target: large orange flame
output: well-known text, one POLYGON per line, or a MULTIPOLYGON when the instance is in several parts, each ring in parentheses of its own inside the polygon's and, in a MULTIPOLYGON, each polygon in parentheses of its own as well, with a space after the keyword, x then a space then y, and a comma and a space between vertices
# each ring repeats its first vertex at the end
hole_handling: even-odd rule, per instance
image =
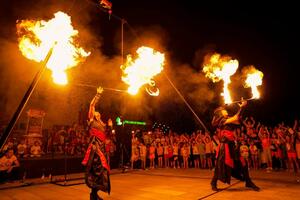
POLYGON ((52 72, 53 82, 60 84, 67 84, 67 77, 65 71, 69 68, 76 66, 83 58, 89 56, 90 53, 85 51, 84 49, 75 44, 74 39, 78 35, 78 31, 73 29, 70 16, 60 11, 55 13, 53 18, 48 21, 22 20, 17 22, 17 33, 19 37, 19 48, 24 56, 29 59, 39 62, 43 60, 47 54, 50 48, 55 44, 52 55, 48 61, 47 66, 52 72))
POLYGON ((204 62, 203 72, 205 73, 206 77, 209 77, 213 82, 217 82, 221 80, 224 82, 223 93, 221 94, 224 98, 225 104, 233 103, 232 102, 228 86, 231 81, 230 78, 236 71, 238 68, 239 64, 237 60, 232 60, 230 57, 226 56, 221 56, 220 54, 216 53, 211 56, 207 57, 206 58, 204 62))
MULTIPOLYGON (((125 64, 121 66, 123 73, 122 79, 125 83, 129 85, 128 92, 133 95, 137 94, 140 88, 147 83, 149 87, 154 87, 155 83, 153 79, 154 76, 160 73, 163 69, 164 62, 165 58, 163 54, 159 52, 155 52, 152 48, 142 46, 136 51, 138 55, 136 59, 133 59, 131 55, 127 55, 127 60, 125 64)), ((150 95, 155 96, 159 96, 159 90, 157 87, 155 92, 149 88, 146 88, 146 90, 150 95)))
POLYGON ((252 97, 253 99, 257 99, 260 98, 260 94, 257 88, 257 86, 258 86, 262 85, 263 73, 255 68, 254 66, 251 66, 246 68, 242 71, 246 74, 245 87, 246 88, 247 88, 251 87, 252 93, 252 97))

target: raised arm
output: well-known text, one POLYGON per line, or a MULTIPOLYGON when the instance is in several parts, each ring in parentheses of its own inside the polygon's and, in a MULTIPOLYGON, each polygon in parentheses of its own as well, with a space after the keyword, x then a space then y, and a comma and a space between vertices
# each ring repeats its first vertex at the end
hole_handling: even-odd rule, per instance
POLYGON ((182 137, 185 141, 189 141, 189 140, 186 136, 182 135, 182 137))
POLYGON ((261 123, 259 121, 256 127, 256 132, 259 132, 259 128, 261 127, 261 123))
POLYGON ((240 104, 237 105, 239 105, 239 109, 235 115, 227 119, 226 120, 224 123, 224 124, 228 124, 232 123, 235 124, 239 124, 240 116, 240 114, 242 110, 242 108, 246 106, 247 102, 248 101, 242 100, 240 104))
POLYGON ((294 121, 293 130, 296 131, 298 126, 298 121, 296 120, 294 121))
POLYGON ((262 134, 263 126, 260 126, 258 133, 259 138, 262 139, 262 134))
POLYGON ((284 142, 286 142, 286 139, 280 134, 278 134, 278 138, 279 138, 284 142))
POLYGON ((254 118, 252 117, 250 117, 250 118, 252 122, 252 125, 251 123, 252 128, 254 128, 255 122, 254 118))
POLYGON ((266 133, 267 131, 268 139, 270 139, 270 133, 267 127, 265 127, 266 133))
POLYGON ((100 98, 101 93, 103 92, 103 88, 102 87, 98 87, 97 90, 97 92, 95 96, 92 100, 90 104, 88 116, 90 121, 91 120, 92 120, 94 116, 95 112, 95 106, 99 100, 100 98))
POLYGON ((247 116, 243 121, 243 123, 247 128, 248 126, 246 122, 248 118, 247 116))
POLYGON ((198 133, 195 140, 198 141, 202 140, 202 136, 203 136, 201 132, 199 133, 198 133))

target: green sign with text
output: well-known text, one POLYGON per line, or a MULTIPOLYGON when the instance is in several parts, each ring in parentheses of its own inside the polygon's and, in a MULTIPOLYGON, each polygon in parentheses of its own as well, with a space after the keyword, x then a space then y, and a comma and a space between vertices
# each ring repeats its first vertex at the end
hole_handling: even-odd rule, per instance
POLYGON ((121 121, 123 120, 119 117, 117 117, 116 120, 116 124, 119 126, 127 124, 136 125, 141 125, 145 126, 146 124, 146 122, 140 121, 131 121, 127 120, 121 121))

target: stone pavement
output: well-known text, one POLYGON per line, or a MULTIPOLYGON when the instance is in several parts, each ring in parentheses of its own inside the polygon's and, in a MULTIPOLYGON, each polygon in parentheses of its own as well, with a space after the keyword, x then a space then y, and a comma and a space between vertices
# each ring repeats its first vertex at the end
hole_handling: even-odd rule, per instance
MULTIPOLYGON (((254 181, 261 189, 260 193, 253 191, 244 187, 244 183, 233 179, 230 186, 219 183, 218 186, 225 189, 217 193, 210 190, 210 181, 213 172, 208 170, 192 169, 155 169, 142 171, 138 170, 130 172, 115 174, 111 176, 112 191, 110 195, 100 192, 100 196, 106 200, 161 200, 184 200, 189 199, 193 200, 200 199, 206 199, 239 200, 265 199, 276 200, 293 200, 300 199, 300 185, 295 174, 286 172, 272 172, 268 173, 262 170, 249 172, 254 181)), ((68 200, 89 200, 89 189, 83 184, 68 186, 62 186, 51 184, 37 184, 30 186, 10 189, 0 190, 0 200, 57 200, 61 199, 68 200)))

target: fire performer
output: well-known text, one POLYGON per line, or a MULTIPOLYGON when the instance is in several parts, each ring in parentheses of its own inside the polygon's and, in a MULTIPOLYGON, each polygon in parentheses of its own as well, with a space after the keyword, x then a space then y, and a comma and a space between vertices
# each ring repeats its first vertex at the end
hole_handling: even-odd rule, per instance
POLYGON ((249 174, 248 165, 244 158, 240 155, 239 146, 236 142, 236 138, 234 132, 235 129, 240 126, 240 115, 242 108, 246 106, 247 102, 246 100, 242 100, 239 104, 239 109, 235 115, 230 117, 227 111, 224 107, 220 107, 215 110, 212 122, 213 127, 220 128, 219 139, 220 137, 220 143, 217 149, 216 160, 216 165, 213 177, 211 183, 212 190, 218 191, 217 184, 217 179, 225 183, 230 184, 231 176, 240 180, 246 182, 246 187, 252 188, 253 190, 257 191, 261 190, 251 180, 249 174))
POLYGON ((109 172, 110 174, 110 167, 108 161, 108 155, 105 149, 105 141, 106 137, 105 130, 106 125, 101 119, 100 113, 95 111, 95 106, 99 100, 100 96, 103 91, 102 87, 97 87, 97 93, 91 102, 88 115, 89 119, 89 123, 90 143, 87 150, 85 154, 84 160, 82 162, 83 165, 86 166, 85 181, 88 187, 91 188, 90 200, 96 200, 103 199, 98 196, 97 192, 100 190, 109 194, 110 194, 110 188, 111 190, 109 172))

